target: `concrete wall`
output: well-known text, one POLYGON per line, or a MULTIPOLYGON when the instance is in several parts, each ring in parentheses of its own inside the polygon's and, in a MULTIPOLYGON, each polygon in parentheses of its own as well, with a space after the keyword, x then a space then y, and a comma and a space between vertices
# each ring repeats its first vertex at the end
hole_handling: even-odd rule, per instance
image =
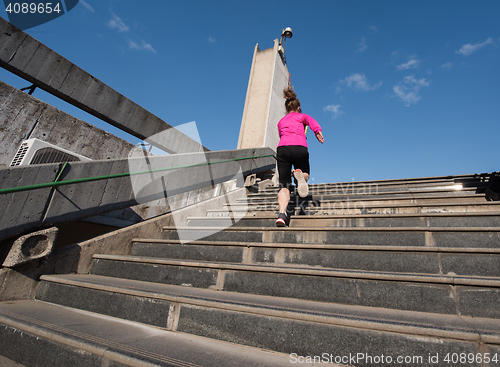
MULTIPOLYGON (((125 255, 130 253, 132 238, 160 238, 163 226, 185 225, 187 223, 176 223, 172 214, 166 214, 86 241, 59 249, 47 257, 12 269, 8 268, 0 268, 0 301, 4 301, 24 299, 29 299, 33 297, 40 275, 47 274, 88 273, 91 265, 93 253, 125 255)), ((193 206, 189 206, 178 211, 176 216, 185 218, 204 215, 208 209, 219 208, 223 207, 228 201, 233 202, 237 200, 246 198, 246 189, 242 188, 233 191, 229 194, 210 199, 193 206)))
POLYGON ((21 142, 26 139, 36 138, 95 160, 127 158, 134 145, 70 115, 20 90, 0 81, 0 167, 7 167, 11 162, 21 142))
POLYGON ((249 80, 241 126, 238 144, 238 149, 261 147, 269 147, 275 150, 279 141, 279 137, 277 129, 277 123, 286 113, 282 91, 288 85, 289 75, 286 64, 278 52, 278 40, 274 40, 274 47, 261 51, 257 44, 255 48, 249 80))
POLYGON ((177 208, 182 202, 182 197, 177 197, 173 203, 170 198, 182 193, 197 190, 202 196, 204 188, 211 188, 215 185, 236 179, 242 181, 248 175, 266 172, 274 168, 275 162, 272 149, 253 149, 195 153, 102 161, 80 162, 71 162, 65 166, 56 163, 50 164, 21 166, 0 170, 0 189, 7 189, 51 183, 59 176, 59 182, 65 184, 55 188, 45 187, 14 192, 7 191, 0 195, 0 239, 8 238, 41 228, 61 223, 78 220, 140 204, 144 204, 169 197, 168 205, 164 202, 163 207, 177 208), (107 176, 118 175, 117 177, 74 183, 74 180, 107 176), (66 185, 64 181, 71 183, 66 185))

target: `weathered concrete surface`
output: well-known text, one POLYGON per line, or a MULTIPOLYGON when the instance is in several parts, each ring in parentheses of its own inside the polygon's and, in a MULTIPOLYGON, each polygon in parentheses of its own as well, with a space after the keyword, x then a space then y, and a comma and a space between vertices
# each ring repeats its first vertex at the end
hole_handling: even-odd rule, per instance
MULTIPOLYGON (((32 298, 40 275, 47 274, 88 273, 92 262, 92 256, 97 253, 124 255, 129 253, 133 238, 157 238, 161 236, 163 226, 169 226, 175 223, 173 214, 169 213, 122 229, 82 242, 71 245, 55 251, 44 260, 19 266, 14 269, 0 268, 0 301, 6 301, 32 298)), ((175 211, 177 216, 186 218, 199 215, 209 209, 222 207, 228 201, 232 201, 246 197, 246 190, 242 188, 233 191, 225 195, 221 195, 175 211)))
POLYGON ((27 34, 0 17, 0 66, 25 79, 42 89, 95 116, 110 124, 154 145, 170 153, 187 152, 199 152, 207 150, 197 142, 174 128, 159 118, 127 98, 27 34), (160 133, 166 130, 170 130, 167 139, 163 140, 164 136, 160 133), (150 139, 153 135, 161 139, 150 139))
MULTIPOLYGON (((141 174, 68 185, 0 195, 0 239, 12 237, 32 229, 80 219, 187 192, 229 181, 240 175, 242 181, 247 175, 271 170, 275 167, 274 150, 262 148, 256 149, 183 154, 118 160, 69 163, 62 172, 59 181, 66 181, 70 180, 134 172, 146 172, 141 174), (189 166, 173 170, 154 172, 156 168, 189 166), (251 159, 237 160, 248 157, 257 157, 251 159)), ((58 164, 15 167, 0 171, 1 188, 12 188, 29 185, 53 182, 62 166, 58 164)))
POLYGON ((57 235, 58 229, 54 227, 35 232, 21 237, 15 241, 6 259, 3 263, 3 267, 12 267, 27 263, 47 256, 51 253, 57 235))
POLYGON ((95 160, 127 158, 130 152, 134 149, 134 145, 72 116, 20 90, 0 81, 0 168, 9 166, 18 148, 22 141, 31 138, 36 138, 95 160))
POLYGON ((286 110, 284 106, 283 89, 288 85, 289 75, 286 64, 278 53, 278 40, 275 40, 273 48, 260 51, 258 45, 256 45, 253 58, 239 138, 238 149, 252 148, 257 147, 269 147, 275 149, 279 141, 277 126, 278 121, 286 114, 286 110))
MULTIPOLYGON (((27 366, 76 367, 95 367, 99 366, 120 367, 186 366, 223 367, 243 366, 248 367, 281 367, 290 366, 290 358, 288 354, 278 353, 209 339, 192 335, 184 334, 109 317, 98 316, 94 314, 36 301, 22 301, 0 305, 0 338, 2 342, 0 350, 4 355, 27 366), (50 331, 44 330, 42 326, 50 326, 50 331)), ((170 313, 168 307, 158 313, 165 316, 170 313)), ((317 364, 301 363, 301 366, 309 367, 317 364)), ((21 366, 9 363, 1 367, 21 366)))

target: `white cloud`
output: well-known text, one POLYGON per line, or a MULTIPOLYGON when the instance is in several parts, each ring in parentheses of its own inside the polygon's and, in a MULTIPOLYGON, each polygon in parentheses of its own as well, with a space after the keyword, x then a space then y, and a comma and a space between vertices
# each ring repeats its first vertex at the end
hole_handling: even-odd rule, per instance
POLYGON ((348 87, 354 89, 358 91, 370 91, 378 88, 383 84, 380 82, 375 85, 371 86, 368 81, 364 74, 354 73, 344 79, 339 81, 339 87, 337 88, 337 92, 341 91, 340 85, 344 84, 348 87))
POLYGON ((207 39, 210 44, 213 44, 217 42, 216 39, 212 38, 214 37, 209 36, 208 39, 207 39))
POLYGON ((112 29, 115 29, 122 33, 127 32, 128 32, 130 28, 125 23, 120 17, 113 13, 112 14, 112 19, 107 22, 106 25, 112 29))
POLYGON ((494 42, 493 38, 490 37, 484 42, 476 44, 469 44, 471 43, 462 46, 458 51, 456 51, 457 54, 461 54, 465 56, 468 56, 474 52, 478 51, 480 49, 489 44, 493 44, 494 42))
POLYGON ((414 58, 412 58, 406 63, 404 63, 396 66, 397 69, 400 70, 406 70, 412 68, 418 68, 421 61, 414 58))
POLYGON ((143 40, 142 39, 140 44, 139 44, 134 41, 130 39, 127 39, 128 44, 130 49, 140 51, 144 50, 152 52, 156 54, 157 52, 152 46, 152 45, 148 43, 143 40))
POLYGON ((412 75, 409 76, 406 76, 403 80, 393 87, 393 90, 397 97, 401 99, 405 104, 406 106, 410 106, 411 104, 415 104, 422 98, 419 96, 419 92, 422 87, 426 87, 430 86, 430 82, 424 79, 417 79, 412 75))
POLYGON ((441 66, 443 68, 447 68, 449 69, 454 65, 450 62, 448 62, 446 63, 441 66))
POLYGON ((335 119, 341 116, 341 115, 345 113, 340 109, 342 107, 339 105, 329 105, 323 108, 325 112, 330 112, 333 114, 331 118, 335 119))
POLYGON ((370 26, 369 29, 375 32, 376 32, 380 31, 378 29, 378 27, 374 26, 370 26))
POLYGON ((87 10, 93 12, 91 13, 95 13, 95 11, 93 7, 85 1, 84 0, 80 0, 80 2, 87 10))
POLYGON ((362 52, 366 50, 368 48, 366 44, 366 38, 364 37, 362 37, 361 41, 358 45, 358 49, 357 52, 362 52))

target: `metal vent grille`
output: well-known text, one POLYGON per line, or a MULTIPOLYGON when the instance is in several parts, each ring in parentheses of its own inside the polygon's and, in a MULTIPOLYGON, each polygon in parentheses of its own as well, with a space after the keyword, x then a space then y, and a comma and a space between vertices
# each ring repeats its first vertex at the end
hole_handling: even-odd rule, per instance
POLYGON ((30 164, 35 164, 54 163, 65 162, 80 161, 79 158, 72 155, 50 147, 46 147, 37 150, 34 154, 32 160, 31 158, 30 164))
POLYGON ((24 143, 19 147, 19 148, 15 156, 10 165, 11 166, 17 166, 21 163, 29 148, 29 145, 24 143))

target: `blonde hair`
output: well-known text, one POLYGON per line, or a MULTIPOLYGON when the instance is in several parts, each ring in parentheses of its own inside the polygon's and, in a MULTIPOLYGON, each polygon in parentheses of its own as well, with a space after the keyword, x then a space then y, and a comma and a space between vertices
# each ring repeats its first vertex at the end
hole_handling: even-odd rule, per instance
POLYGON ((288 113, 296 111, 298 111, 300 107, 300 100, 298 99, 293 87, 288 87, 283 90, 283 94, 285 99, 286 99, 285 104, 286 112, 288 113))

